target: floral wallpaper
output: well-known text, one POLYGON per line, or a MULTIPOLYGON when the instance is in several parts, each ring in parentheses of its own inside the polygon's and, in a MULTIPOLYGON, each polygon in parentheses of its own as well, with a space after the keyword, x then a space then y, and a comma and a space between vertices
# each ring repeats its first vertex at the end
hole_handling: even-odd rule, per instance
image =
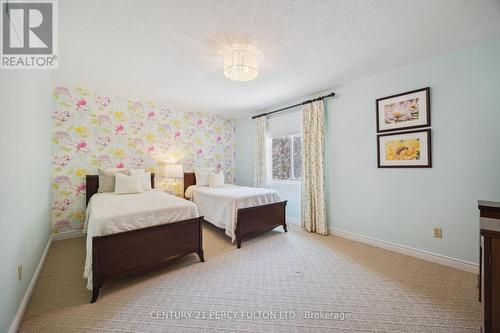
POLYGON ((184 164, 184 170, 190 170, 194 166, 207 166, 224 170, 227 182, 234 182, 234 124, 231 119, 210 115, 185 111, 172 107, 148 101, 144 102, 103 95, 99 95, 81 88, 71 88, 58 86, 53 89, 53 180, 52 184, 53 196, 53 231, 57 233, 82 229, 85 217, 85 174, 97 174, 97 168, 113 167, 124 168, 144 168, 157 173, 160 162, 184 164))

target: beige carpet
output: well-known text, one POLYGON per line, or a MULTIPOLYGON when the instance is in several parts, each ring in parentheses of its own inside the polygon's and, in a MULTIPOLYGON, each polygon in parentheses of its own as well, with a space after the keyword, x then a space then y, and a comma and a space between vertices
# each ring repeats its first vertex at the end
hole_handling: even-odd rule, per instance
POLYGON ((242 249, 236 249, 221 232, 209 226, 204 226, 205 263, 200 263, 196 255, 177 260, 164 269, 153 273, 118 279, 104 285, 97 303, 89 304, 90 294, 86 289, 82 275, 84 263, 84 238, 54 242, 51 249, 20 328, 20 332, 190 332, 195 331, 296 332, 479 332, 481 321, 481 308, 478 302, 475 275, 336 237, 312 235, 293 228, 287 233, 275 231, 243 243, 242 249), (313 319, 308 317, 320 315, 325 317, 313 319))

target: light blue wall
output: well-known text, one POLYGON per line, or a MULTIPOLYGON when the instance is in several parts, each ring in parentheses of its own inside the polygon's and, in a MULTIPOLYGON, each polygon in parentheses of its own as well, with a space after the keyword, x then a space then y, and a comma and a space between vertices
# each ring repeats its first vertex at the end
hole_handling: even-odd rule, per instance
POLYGON ((48 73, 42 70, 19 71, 15 70, 10 71, 2 70, 0 74, 0 138, 1 152, 0 175, 0 202, 2 215, 0 225, 0 332, 7 332, 49 239, 50 207, 49 193, 51 178, 51 142, 50 135, 51 113, 51 86, 48 73), (18 264, 23 264, 23 277, 21 281, 17 281, 17 268, 18 264))
POLYGON ((329 224, 335 228, 472 262, 478 262, 478 211, 476 203, 478 199, 500 200, 500 40, 487 43, 409 65, 336 88, 337 96, 326 103, 328 117, 327 132, 327 160, 328 216, 329 224), (431 86, 432 151, 433 165, 432 169, 380 169, 376 168, 375 99, 426 86, 431 86), (443 227, 443 240, 433 239, 433 227, 443 227))
MULTIPOLYGON (((478 262, 478 220, 477 199, 500 200, 500 40, 493 40, 488 42, 405 66, 335 88, 336 97, 326 102, 327 116, 326 175, 328 224, 334 228, 463 260, 478 262), (381 97, 418 88, 431 86, 431 104, 433 169, 377 169, 376 162, 375 99, 381 97), (433 227, 443 227, 443 240, 433 239, 433 227)), ((236 136, 236 151, 237 179, 251 179, 253 174, 252 163, 253 136, 249 136, 253 125, 250 118, 242 118, 237 121, 236 136)))
POLYGON ((241 118, 235 120, 235 169, 236 167, 235 176, 235 183, 244 186, 253 186, 254 182, 254 165, 253 161, 254 155, 255 131, 255 123, 250 116, 241 118))
MULTIPOLYGON (((240 118, 235 121, 235 143, 236 147, 235 151, 236 157, 236 185, 253 186, 254 178, 253 150, 255 138, 255 122, 249 117, 240 118)), ((281 182, 269 183, 268 187, 277 190, 282 200, 287 200, 287 217, 295 219, 300 219, 300 210, 301 190, 300 183, 293 184, 281 182)))

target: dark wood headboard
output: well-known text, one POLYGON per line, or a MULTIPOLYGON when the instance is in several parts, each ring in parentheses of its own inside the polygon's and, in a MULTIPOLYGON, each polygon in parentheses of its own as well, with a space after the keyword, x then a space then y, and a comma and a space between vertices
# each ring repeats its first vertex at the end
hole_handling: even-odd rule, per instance
MULTIPOLYGON (((99 180, 98 175, 86 175, 86 205, 87 205, 91 197, 96 193, 97 193, 99 186, 99 180)), ((154 182, 155 174, 151 172, 151 185, 153 189, 155 186, 154 182)))
POLYGON ((185 172, 184 175, 184 193, 185 193, 187 188, 192 185, 196 185, 196 180, 195 173, 193 172, 185 172))

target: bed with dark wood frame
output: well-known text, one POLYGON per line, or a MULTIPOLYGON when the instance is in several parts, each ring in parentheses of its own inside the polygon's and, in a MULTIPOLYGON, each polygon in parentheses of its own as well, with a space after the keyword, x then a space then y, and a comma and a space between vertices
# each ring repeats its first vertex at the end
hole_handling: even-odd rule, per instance
MULTIPOLYGON (((279 226, 283 226, 284 231, 287 232, 286 217, 286 208, 287 200, 280 202, 238 209, 237 214, 237 218, 235 234, 236 236, 237 248, 241 248, 241 244, 243 239, 269 231, 279 226)), ((184 193, 189 186, 196 185, 196 178, 194 172, 184 172, 184 193)))
MULTIPOLYGON (((152 226, 139 229, 101 236, 92 237, 92 263, 93 287, 91 304, 97 300, 100 289, 105 282, 115 277, 152 270, 164 265, 167 261, 193 253, 198 254, 200 261, 204 262, 202 243, 202 226, 203 216, 192 219, 152 226)), ((99 188, 98 175, 86 175, 86 205, 99 188)), ((154 189, 154 174, 151 174, 151 184, 154 189)))

